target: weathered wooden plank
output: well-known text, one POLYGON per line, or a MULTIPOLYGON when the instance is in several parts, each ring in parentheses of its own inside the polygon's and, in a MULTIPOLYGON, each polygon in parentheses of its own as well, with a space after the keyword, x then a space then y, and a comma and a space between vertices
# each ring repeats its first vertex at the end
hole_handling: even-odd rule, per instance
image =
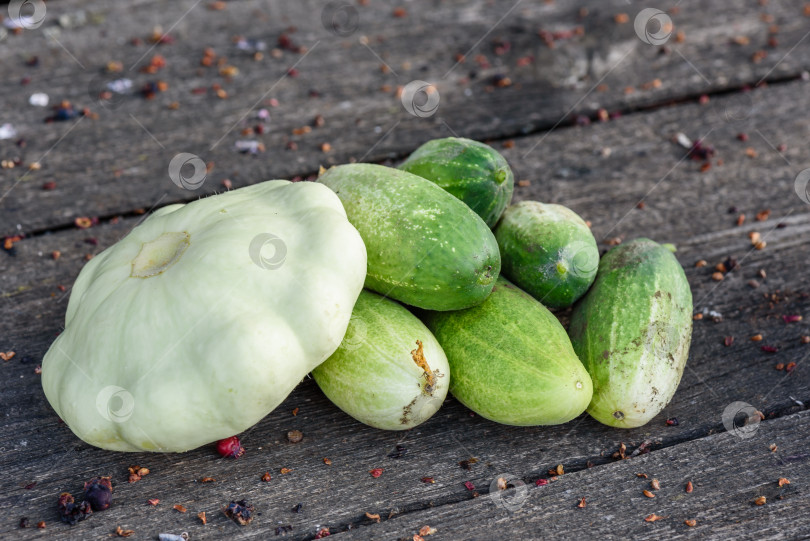
MULTIPOLYGON (((753 437, 744 439, 727 432, 683 443, 636 458, 563 476, 546 486, 522 485, 515 479, 516 489, 486 492, 489 487, 482 487, 481 496, 476 499, 409 514, 365 527, 351 534, 352 539, 410 539, 425 525, 436 527, 437 533, 425 539, 533 539, 554 537, 616 539, 802 539, 810 533, 810 518, 805 511, 810 503, 806 482, 810 473, 807 432, 810 427, 810 412, 801 413, 762 423, 753 437), (650 522, 644 519, 653 514, 664 518, 650 522), (651 488, 652 479, 658 479, 660 490, 651 488), (758 497, 765 497, 764 505, 755 505, 758 497), (685 486, 692 482, 693 491, 687 494, 685 486), (696 526, 685 525, 685 520, 696 520, 696 526), (643 490, 650 490, 654 498, 644 496, 643 490), (780 477, 790 482, 779 486, 780 477), (583 497, 586 506, 578 507, 583 497)), ((509 470, 491 472, 496 476, 508 476, 509 470)))
POLYGON ((110 216, 219 190, 224 178, 239 186, 274 177, 313 173, 320 164, 341 163, 353 159, 378 160, 407 153, 428 138, 456 134, 482 138, 500 138, 552 127, 601 109, 625 111, 770 80, 795 77, 810 66, 803 1, 795 0, 760 6, 752 2, 705 4, 696 0, 667 3, 676 32, 684 32, 683 43, 672 36, 664 49, 640 41, 632 26, 637 10, 622 0, 579 3, 516 3, 512 12, 500 3, 447 1, 407 6, 407 17, 394 17, 391 3, 358 6, 358 32, 342 38, 326 31, 320 19, 324 4, 310 1, 293 3, 231 2, 220 12, 192 2, 117 4, 68 1, 51 4, 44 26, 6 39, 0 46, 5 85, 0 85, 5 121, 15 125, 28 146, 19 150, 12 140, 0 141, 3 158, 42 163, 39 171, 2 170, 0 232, 38 232, 71 223, 76 216, 110 216), (172 184, 167 171, 172 158, 183 151, 215 164, 200 190, 188 193, 172 184), (423 119, 408 114, 395 94, 397 88, 417 79, 435 83, 441 100, 436 114, 423 119), (78 107, 90 106, 100 117, 52 124, 41 123, 47 112, 26 103, 31 92, 45 90, 54 102, 67 98, 78 107), (309 48, 307 55, 285 50, 277 60, 267 50, 261 63, 232 43, 233 35, 266 41, 269 49, 290 24, 298 28, 291 40, 309 48), (135 95, 109 110, 94 103, 87 90, 96 79, 133 78, 135 95), (106 16, 101 24, 62 29, 52 38, 56 17, 81 10, 106 16), (218 68, 198 66, 207 46, 240 70, 230 81, 218 74, 218 68), (263 136, 241 136, 240 131, 258 124, 252 113, 271 99, 278 99, 263 136), (177 41, 149 50, 150 44, 130 45, 130 37, 148 38, 154 25, 162 25, 177 41), (262 141, 267 151, 257 157, 239 154, 233 146, 238 139, 262 141), (166 81, 170 88, 149 101, 136 96, 144 82, 166 81), (561 38, 549 49, 537 30, 567 33, 579 25, 585 33, 561 38), (164 56, 168 66, 154 75, 138 71, 156 52, 164 56), (121 61, 125 72, 104 77, 103 68, 110 61, 121 61), (312 124, 318 114, 326 124, 296 136, 294 130, 312 124), (211 85, 220 84, 230 97, 217 99, 211 85), (493 85, 495 76, 511 79, 511 87, 493 85), (38 67, 27 66, 24 60, 38 56, 38 67), (456 65, 456 54, 468 53, 465 63, 456 65), (767 54, 754 64, 751 57, 759 50, 767 54), (192 94, 193 88, 208 87, 206 95, 192 94), (55 190, 42 191, 45 182, 56 182, 55 190), (298 77, 283 76, 295 64, 298 77), (25 76, 32 81, 22 88, 17 83, 25 76), (626 23, 616 23, 615 16, 627 15, 626 23), (489 68, 474 59, 484 54, 489 68), (392 68, 387 74, 380 69, 383 61, 392 68), (329 153, 322 152, 321 143, 331 144, 329 153), (299 150, 285 149, 292 140, 299 150), (167 109, 176 100, 179 110, 167 109))
MULTIPOLYGON (((119 525, 136 529, 143 539, 163 530, 187 530, 193 534, 265 538, 280 523, 293 525, 292 539, 310 539, 319 524, 339 529, 370 523, 362 513, 409 512, 470 499, 465 480, 484 488, 501 472, 510 472, 529 482, 547 476, 546 470, 562 462, 569 472, 584 469, 587 461, 603 465, 624 441, 630 451, 649 439, 653 448, 668 446, 721 430, 723 409, 734 400, 750 403, 771 418, 799 409, 790 397, 810 401, 810 380, 803 361, 810 350, 798 340, 808 330, 805 322, 786 324, 779 315, 808 312, 804 275, 810 214, 792 190, 795 173, 805 152, 808 128, 794 112, 810 105, 803 82, 758 89, 744 125, 729 124, 711 110, 734 101, 733 95, 704 106, 691 104, 631 115, 610 122, 517 139, 506 152, 529 186, 518 189, 518 198, 534 197, 566 203, 592 222, 597 237, 648 235, 658 240, 677 242, 698 307, 721 311, 723 322, 697 321, 687 372, 671 405, 648 426, 624 432, 606 428, 585 417, 560 427, 506 428, 473 416, 452 399, 430 422, 405 434, 380 432, 354 422, 331 405, 308 380, 244 438, 249 453, 237 462, 218 460, 209 447, 181 455, 116 454, 96 450, 79 442, 58 420, 44 400, 34 368, 59 329, 64 308, 57 285, 70 285, 85 254, 109 245, 135 224, 132 218, 82 231, 66 230, 18 242, 16 257, 0 257, 4 299, 0 321, 1 351, 15 350, 18 356, 3 365, 0 401, 6 414, 0 435, 6 449, 0 460, 6 474, 0 481, 0 501, 11 513, 0 524, 2 534, 16 530, 17 515, 46 520, 59 533, 68 527, 53 523, 55 495, 64 490, 79 491, 83 478, 110 473, 118 482, 115 507, 70 530, 73 535, 102 537, 119 525), (707 133, 724 165, 699 174, 697 162, 679 161, 685 151, 669 142, 673 130, 697 135, 707 133), (773 217, 755 225, 767 238, 768 248, 749 253, 748 227, 734 227, 736 215, 725 212, 732 203, 749 216, 768 206, 773 217), (253 526, 240 530, 216 513, 223 504, 247 496, 263 514, 253 526), (734 135, 741 130, 791 136, 784 160, 753 135, 747 144, 760 152, 756 159, 747 158, 734 135), (710 280, 711 266, 730 255, 736 256, 742 267, 718 284, 710 280), (154 473, 133 486, 125 483, 126 467, 135 464, 147 465, 154 473), (745 284, 762 267, 769 273, 758 290, 745 284), (285 442, 286 431, 301 429, 305 441, 295 445, 285 442), (194 515, 203 509, 216 518, 207 526, 197 525, 194 515), (774 370, 776 362, 799 362, 793 373, 774 370), (399 442, 408 450, 401 459, 387 457, 399 442), (473 455, 481 460, 468 471, 457 464, 473 455), (772 309, 761 295, 777 293, 783 297, 772 309), (760 343, 780 346, 777 354, 760 352, 760 343), (179 502, 195 513, 180 514, 170 509, 179 502), (712 265, 697 270, 691 263, 705 257, 712 265), (221 480, 215 484, 195 484, 203 475, 221 480), (378 466, 386 469, 378 480, 367 473, 378 466), (274 475, 269 485, 258 480, 264 470, 274 475), (156 510, 144 503, 149 497, 162 499, 156 510), (765 335, 762 343, 747 341, 754 332, 765 335), (737 338, 730 349, 722 345, 725 335, 737 338), (665 426, 666 417, 678 417, 679 426, 665 426), (53 249, 64 253, 56 262, 48 257, 53 249), (648 203, 643 210, 633 210, 641 197, 648 203), (303 501, 302 513, 291 513, 290 508, 303 501), (435 477, 435 485, 420 482, 425 476, 435 477), (614 149, 608 157, 599 151, 607 145, 614 149), (280 467, 294 468, 291 474, 279 475, 280 467), (95 237, 97 248, 84 241, 95 237), (21 487, 36 480, 33 490, 21 487), (773 229, 780 220, 788 227, 773 229)), ((463 513, 449 523, 463 523, 463 513)))

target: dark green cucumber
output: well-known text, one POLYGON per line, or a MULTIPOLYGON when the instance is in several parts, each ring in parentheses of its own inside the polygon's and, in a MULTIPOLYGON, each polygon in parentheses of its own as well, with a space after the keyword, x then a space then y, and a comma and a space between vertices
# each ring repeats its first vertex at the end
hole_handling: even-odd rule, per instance
POLYGON ((587 291, 596 276, 599 260, 599 254, 596 242, 587 224, 575 213, 566 207, 555 204, 546 204, 534 201, 523 201, 508 207, 495 231, 502 258, 503 274, 513 282, 550 308, 563 308, 571 305, 587 291))
POLYGON ((505 158, 493 148, 477 141, 463 138, 448 137, 429 141, 421 146, 404 162, 399 167, 401 169, 423 177, 435 183, 465 203, 485 221, 489 227, 494 227, 512 198, 514 186, 514 175, 505 158))
POLYGON ((679 383, 687 360, 691 337, 692 321, 692 295, 683 270, 671 250, 643 237, 613 248, 603 257, 593 286, 574 308, 569 329, 569 333, 575 350, 591 375, 595 392, 587 411, 598 421, 611 426, 626 428, 642 426, 658 414, 671 399, 679 383))
POLYGON ((349 220, 359 232, 366 246, 368 255, 368 271, 365 283, 367 288, 410 305, 430 310, 456 310, 480 304, 489 294, 500 271, 500 256, 494 236, 482 219, 463 203, 430 181, 407 172, 372 164, 350 164, 333 167, 321 173, 318 180, 334 191, 342 201, 349 220))
POLYGON ((503 278, 499 278, 490 296, 481 305, 465 310, 450 312, 427 312, 421 316, 441 345, 448 359, 452 376, 450 392, 463 404, 483 417, 504 424, 523 426, 559 424, 569 421, 584 412, 591 399, 592 387, 589 375, 577 357, 563 327, 552 313, 539 302, 503 278))
POLYGON ((418 318, 397 302, 365 290, 360 295, 354 308, 347 332, 340 346, 327 360, 312 371, 312 375, 325 395, 346 413, 368 425, 385 430, 403 430, 412 428, 430 418, 440 407, 446 396, 450 380, 450 372, 445 354, 433 335, 418 318))

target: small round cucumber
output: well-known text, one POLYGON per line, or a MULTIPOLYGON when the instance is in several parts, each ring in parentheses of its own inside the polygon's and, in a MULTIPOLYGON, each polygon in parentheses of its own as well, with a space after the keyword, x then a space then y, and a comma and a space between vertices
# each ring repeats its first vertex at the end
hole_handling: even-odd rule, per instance
POLYGON ((688 357, 692 326, 692 295, 683 269, 669 248, 643 238, 622 244, 612 249, 602 258, 595 283, 573 310, 569 331, 574 348, 590 374, 595 391, 587 412, 599 422, 615 427, 630 428, 645 425, 664 408, 676 391, 688 357))
POLYGON ((575 213, 566 207, 555 204, 546 204, 534 201, 522 201, 508 208, 495 230, 495 234, 501 253, 503 274, 549 308, 555 309, 569 307, 586 292, 595 278, 599 262, 599 254, 596 242, 587 224, 575 213))
POLYGON ((359 421, 376 428, 390 430, 410 429, 427 420, 439 409, 447 394, 450 378, 450 370, 447 359, 440 345, 420 320, 397 302, 363 289, 354 308, 347 332, 339 348, 323 363, 313 370, 312 375, 325 395, 342 410, 359 421))
POLYGON ((563 327, 552 313, 537 300, 500 277, 486 302, 473 308, 451 312, 427 312, 421 316, 446 353, 452 374, 451 393, 463 404, 483 417, 499 423, 522 426, 562 424, 585 412, 592 396, 592 385, 590 377, 575 353, 563 327))
POLYGON ((514 175, 505 158, 491 146, 470 139, 450 137, 430 141, 417 148, 399 168, 432 181, 465 203, 483 219, 490 228, 494 227, 512 198, 514 186, 514 175))

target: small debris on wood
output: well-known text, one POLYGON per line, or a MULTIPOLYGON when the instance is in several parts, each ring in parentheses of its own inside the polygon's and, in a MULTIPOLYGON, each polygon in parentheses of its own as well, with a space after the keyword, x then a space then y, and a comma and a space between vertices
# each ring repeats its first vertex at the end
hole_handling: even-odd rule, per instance
POLYGON ((753 341, 758 342, 763 340, 763 335, 758 333, 750 337, 750 340, 753 341))
POLYGON ((461 468, 470 471, 472 470, 472 465, 478 462, 478 458, 472 457, 471 458, 463 460, 458 463, 461 468))
POLYGON ((370 475, 374 478, 379 478, 382 474, 384 470, 383 468, 375 468, 369 471, 370 475))
POLYGON ((781 487, 790 483, 789 479, 785 478, 779 478, 778 481, 778 486, 781 487))
POLYGON ((660 488, 660 483, 657 479, 653 478, 651 482, 651 488, 654 490, 659 490, 660 488))
POLYGON ((261 477, 261 481, 266 482, 272 481, 271 480, 272 478, 269 472, 265 472, 261 477))
POLYGON ((207 523, 206 513, 203 511, 197 514, 198 519, 200 520, 203 525, 206 525, 207 523))
POLYGON ((697 525, 697 521, 694 519, 687 519, 683 522, 689 527, 694 527, 697 525))
POLYGON ((734 341, 734 337, 732 336, 726 336, 724 339, 724 345, 725 347, 729 347, 733 345, 734 341))
POLYGON ((202 483, 208 483, 217 481, 214 479, 216 478, 208 477, 204 477, 200 479, 201 484, 202 483))
POLYGON ((231 501, 227 508, 224 509, 224 514, 238 524, 243 526, 249 524, 253 519, 254 506, 248 504, 246 500, 241 500, 239 501, 231 501))
POLYGON ((422 479, 421 477, 421 482, 428 484, 434 484, 435 482, 434 478, 432 477, 423 477, 422 479))
POLYGON ((149 504, 152 506, 156 506, 159 504, 160 500, 156 498, 152 498, 154 499, 148 499, 147 502, 149 504))
POLYGON ((663 519, 668 518, 664 516, 660 516, 653 513, 649 515, 643 519, 647 522, 652 522, 663 519))
POLYGON ((767 502, 767 498, 764 496, 760 496, 755 499, 753 503, 758 506, 762 506, 763 505, 767 502))
POLYGON ((285 475, 293 471, 291 468, 282 467, 280 470, 280 474, 285 475))
POLYGON ((288 441, 291 443, 297 443, 301 442, 303 438, 303 434, 301 431, 297 430, 291 430, 293 431, 288 431, 287 436, 288 441))
POLYGON ((119 537, 129 537, 133 535, 135 533, 134 530, 128 529, 129 530, 124 530, 121 526, 117 526, 117 527, 114 533, 119 537))
POLYGON ((326 465, 332 465, 332 461, 328 458, 323 458, 323 463, 326 465))
POLYGON ((586 502, 586 498, 582 496, 577 505, 578 508, 585 508, 587 504, 586 502))
POLYGON ((181 513, 186 513, 187 511, 186 507, 183 507, 185 506, 179 504, 175 504, 172 508, 181 513))
POLYGON ((654 498, 655 496, 655 494, 650 491, 646 489, 642 491, 643 495, 649 498, 654 498))
POLYGON ((94 511, 102 511, 108 509, 111 503, 113 490, 110 477, 96 477, 85 483, 84 487, 85 493, 85 502, 88 502, 94 511))
POLYGON ((376 522, 380 524, 381 518, 379 514, 373 514, 365 511, 365 515, 368 519, 376 521, 376 522))
POLYGON ((465 488, 470 491, 474 491, 475 489, 475 487, 473 483, 469 481, 465 481, 464 484, 465 488))
POLYGON ((685 486, 685 492, 688 493, 692 493, 693 491, 693 485, 691 481, 688 481, 685 486))
POLYGON ((722 272, 714 272, 711 277, 715 281, 720 281, 724 280, 724 276, 722 272))
POLYGON ((674 418, 667 418, 665 422, 667 426, 678 426, 679 424, 679 422, 677 418, 673 417, 674 418))

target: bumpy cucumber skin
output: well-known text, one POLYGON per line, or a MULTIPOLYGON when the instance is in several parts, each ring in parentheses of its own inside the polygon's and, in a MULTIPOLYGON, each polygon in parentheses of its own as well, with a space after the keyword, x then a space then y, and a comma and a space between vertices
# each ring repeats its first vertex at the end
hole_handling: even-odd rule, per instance
POLYGON ((463 201, 484 220, 489 227, 494 227, 512 199, 512 193, 515 188, 515 177, 505 158, 496 150, 489 145, 460 137, 447 137, 443 139, 434 139, 417 148, 398 168, 428 179, 463 201))
POLYGON ((533 298, 503 278, 499 278, 490 296, 481 306, 454 312, 429 312, 422 314, 423 320, 442 346, 448 359, 452 375, 451 392, 460 402, 481 416, 499 423, 520 426, 549 425, 565 423, 584 412, 592 397, 592 385, 589 375, 576 355, 562 325, 549 310, 533 298))
POLYGON ((503 274, 517 285, 552 309, 569 307, 586 292, 596 277, 599 261, 598 247, 590 229, 580 216, 564 206, 533 201, 522 201, 508 208, 494 231, 501 251, 503 274))
POLYGON ((317 180, 333 190, 342 201, 350 222, 360 233, 368 252, 368 271, 365 284, 367 288, 410 305, 429 310, 457 310, 480 304, 489 294, 500 271, 500 255, 494 235, 480 217, 462 202, 428 180, 404 171, 372 164, 350 164, 333 167, 321 174, 317 180))
POLYGON ((574 308, 568 332, 575 350, 590 374, 594 385, 594 396, 587 410, 596 420, 614 427, 631 428, 645 425, 664 408, 675 393, 687 361, 692 329, 692 295, 683 270, 670 250, 648 239, 640 238, 613 248, 602 258, 595 283, 574 308))
POLYGON ((514 175, 509 165, 503 156, 493 148, 483 143, 465 138, 448 137, 429 141, 418 148, 399 168, 425 178, 435 183, 465 203, 483 219, 490 228, 494 227, 512 199, 514 187, 514 175))
POLYGON ((323 363, 313 370, 312 375, 326 396, 342 410, 357 420, 373 427, 388 430, 403 430, 412 428, 425 421, 438 411, 446 396, 450 382, 450 369, 442 348, 431 333, 418 318, 397 302, 364 290, 355 305, 346 335, 339 348, 323 363), (423 369, 416 364, 411 353, 417 349, 417 339, 422 343, 425 360, 434 377, 432 386, 423 369))

